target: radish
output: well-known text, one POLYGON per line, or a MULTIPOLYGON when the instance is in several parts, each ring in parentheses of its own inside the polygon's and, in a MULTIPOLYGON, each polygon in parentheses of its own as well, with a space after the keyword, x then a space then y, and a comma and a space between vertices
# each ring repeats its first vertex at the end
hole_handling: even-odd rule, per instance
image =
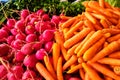
POLYGON ((40 49, 41 47, 42 49, 42 42, 38 41, 40 42, 35 42, 35 44, 33 46, 34 50, 36 51, 40 49))
POLYGON ((24 33, 20 32, 21 33, 16 34, 15 39, 25 40, 26 36, 24 33))
POLYGON ((43 39, 47 42, 52 40, 54 37, 54 30, 45 30, 42 35, 43 35, 43 39))
POLYGON ((10 48, 7 44, 3 43, 4 44, 0 44, 0 57, 5 56, 9 53, 10 48))
POLYGON ((23 32, 24 32, 25 28, 25 25, 24 20, 18 20, 15 25, 15 28, 23 32))
POLYGON ((44 56, 48 53, 44 50, 46 49, 41 48, 41 49, 37 51, 35 55, 38 60, 43 60, 44 56))
POLYGON ((17 35, 20 31, 18 29, 14 28, 10 30, 12 34, 13 35, 17 35))
POLYGON ((50 52, 52 47, 53 41, 48 41, 50 42, 45 43, 45 50, 48 52, 50 52))
POLYGON ((13 46, 15 49, 19 49, 20 50, 24 43, 22 40, 18 39, 17 39, 13 42, 13 46))
POLYGON ((27 55, 24 59, 23 64, 27 67, 34 68, 36 64, 37 60, 38 61, 35 56, 35 54, 30 54, 32 55, 27 55))
POLYGON ((36 32, 35 29, 34 25, 30 24, 26 26, 25 31, 26 34, 32 34, 36 32))
POLYGON ((53 15, 51 21, 52 22, 56 24, 57 26, 59 24, 60 20, 61 20, 59 16, 55 15, 53 15))
POLYGON ((27 70, 23 73, 22 80, 28 80, 30 79, 35 80, 31 78, 35 78, 36 77, 36 73, 32 70, 27 70))
POLYGON ((21 52, 26 55, 31 54, 32 53, 34 49, 33 48, 33 43, 27 43, 23 45, 21 49, 21 52))
POLYGON ((18 80, 18 79, 15 75, 14 73, 10 72, 8 72, 7 75, 8 80, 18 80))
POLYGON ((43 14, 42 16, 42 20, 45 21, 49 21, 50 19, 48 14, 43 14))
POLYGON ((24 59, 25 58, 25 54, 24 54, 20 51, 19 51, 15 53, 15 60, 18 62, 22 62, 24 59))
POLYGON ((1 30, 5 30, 8 34, 10 34, 10 30, 11 30, 7 25, 3 25, 5 26, 1 27, 1 30))
POLYGON ((16 20, 14 19, 8 19, 6 24, 11 30, 13 28, 16 22, 16 20))
POLYGON ((41 16, 45 13, 44 10, 41 9, 39 10, 35 13, 39 16, 41 16))
POLYGON ((9 44, 9 46, 14 39, 15 41, 15 36, 11 35, 7 37, 7 44, 9 44))
POLYGON ((20 13, 20 15, 21 19, 25 19, 30 13, 29 14, 29 10, 25 9, 23 9, 20 13))
POLYGON ((28 34, 26 37, 26 42, 32 42, 37 41, 37 35, 35 34, 28 34))
POLYGON ((7 75, 7 69, 2 65, 0 65, 0 78, 2 78, 7 75))
POLYGON ((8 35, 7 31, 6 31, 2 29, 0 29, 0 39, 2 39, 8 37, 8 35))
POLYGON ((38 18, 34 18, 34 16, 30 21, 29 23, 33 25, 34 25, 39 21, 38 18))
POLYGON ((69 80, 82 80, 80 78, 76 77, 70 77, 69 80))
POLYGON ((12 66, 12 70, 15 76, 20 79, 22 78, 23 72, 24 71, 22 67, 23 66, 19 66, 17 65, 13 67, 12 66))

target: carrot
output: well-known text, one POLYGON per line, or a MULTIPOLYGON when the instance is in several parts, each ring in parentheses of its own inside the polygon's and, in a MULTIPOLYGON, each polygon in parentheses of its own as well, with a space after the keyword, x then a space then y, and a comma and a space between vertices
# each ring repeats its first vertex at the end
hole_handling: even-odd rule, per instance
POLYGON ((76 47, 75 51, 74 51, 76 55, 78 52, 84 44, 95 32, 96 31, 92 31, 89 33, 88 34, 85 38, 86 39, 82 40, 82 42, 77 46, 79 47, 76 47))
POLYGON ((62 15, 60 15, 60 18, 63 20, 67 20, 73 18, 68 16, 62 15))
POLYGON ((95 30, 94 27, 93 23, 91 21, 87 20, 85 20, 84 23, 85 27, 86 25, 87 27, 93 29, 91 30, 95 30))
POLYGON ((107 80, 113 80, 111 77, 105 76, 104 75, 104 79, 107 80))
POLYGON ((97 63, 98 62, 93 63, 89 61, 88 60, 89 65, 90 65, 95 69, 101 73, 116 80, 120 80, 120 76, 118 76, 112 71, 107 67, 104 66, 104 65, 97 63))
POLYGON ((98 19, 106 19, 106 17, 104 15, 95 13, 91 13, 91 15, 98 19))
POLYGON ((78 63, 80 63, 84 62, 83 57, 78 57, 78 63))
POLYGON ((109 55, 107 55, 111 58, 120 58, 120 51, 115 51, 117 52, 114 52, 109 55))
POLYGON ((55 80, 52 76, 44 66, 42 63, 38 62, 37 64, 36 62, 36 68, 37 70, 40 74, 41 75, 47 80, 55 80))
POLYGON ((109 43, 107 42, 105 42, 103 46, 103 48, 107 47, 109 43))
POLYGON ((108 42, 112 42, 117 40, 120 39, 120 34, 115 34, 117 35, 112 36, 107 39, 108 42))
POLYGON ((115 51, 119 50, 120 49, 120 45, 119 41, 115 41, 113 42, 112 42, 107 46, 97 53, 91 60, 93 62, 94 62, 110 54, 115 51))
POLYGON ((90 1, 85 1, 81 3, 83 4, 82 5, 86 7, 88 7, 88 2, 90 1))
POLYGON ((70 27, 77 18, 75 17, 73 17, 69 19, 61 25, 62 28, 69 27, 70 27))
POLYGON ((114 65, 113 70, 115 73, 115 74, 120 75, 120 66, 115 66, 114 65))
POLYGON ((105 33, 104 36, 106 39, 110 37, 111 35, 111 33, 105 33))
POLYGON ((75 26, 70 28, 68 32, 65 34, 65 39, 68 39, 73 36, 73 33, 81 27, 82 27, 83 23, 83 21, 79 21, 75 26))
POLYGON ((98 0, 99 2, 100 7, 104 8, 105 7, 105 3, 104 0, 98 0))
POLYGON ((93 24, 97 24, 97 22, 96 18, 95 18, 90 14, 92 13, 86 12, 85 11, 85 15, 89 21, 90 20, 93 24))
POLYGON ((67 55, 66 56, 67 60, 73 55, 75 50, 78 45, 80 45, 80 42, 78 42, 78 43, 74 45, 70 48, 67 50, 67 55))
POLYGON ((94 25, 94 26, 96 30, 102 30, 103 28, 103 27, 97 24, 94 25))
POLYGON ((62 54, 65 60, 69 60, 67 58, 67 49, 62 45, 64 44, 60 45, 62 54))
POLYGON ((47 69, 51 74, 54 78, 55 79, 57 79, 57 77, 54 69, 50 61, 48 56, 44 56, 44 62, 47 69))
POLYGON ((63 78, 62 65, 62 57, 59 57, 57 65, 57 80, 65 80, 63 78))
POLYGON ((106 8, 107 8, 111 9, 111 5, 107 2, 104 2, 105 9, 106 8))
POLYGON ((82 68, 82 64, 78 64, 68 70, 67 72, 68 74, 73 73, 81 68, 82 68))
POLYGON ((114 18, 108 18, 108 19, 112 24, 116 25, 118 22, 118 20, 114 18))
POLYGON ((120 59, 110 58, 103 58, 96 61, 100 63, 102 64, 106 64, 113 65, 120 65, 120 59))
POLYGON ((63 72, 65 70, 71 65, 77 61, 77 56, 76 55, 72 55, 72 57, 64 63, 63 68, 63 72))
POLYGON ((85 80, 85 73, 83 69, 84 68, 80 68, 79 70, 79 74, 82 80, 85 80))
POLYGON ((99 40, 103 35, 102 31, 100 30, 96 31, 86 42, 85 44, 84 42, 84 44, 81 48, 77 54, 78 57, 82 55, 83 55, 83 54, 86 50, 90 48, 90 46, 91 46, 99 40))
POLYGON ((52 49, 53 61, 53 65, 56 72, 57 69, 57 65, 58 59, 60 55, 60 45, 57 43, 53 43, 52 49))
POLYGON ((102 29, 102 32, 105 33, 110 33, 112 35, 119 34, 120 32, 120 30, 118 29, 106 28, 108 29, 102 29))
POLYGON ((91 80, 90 76, 86 73, 85 74, 85 79, 83 80, 91 80))
POLYGON ((101 19, 100 22, 104 28, 109 28, 109 26, 105 20, 106 19, 101 19))
POLYGON ((84 62, 85 61, 87 61, 91 59, 95 54, 97 54, 98 49, 104 44, 105 40, 104 36, 103 38, 102 38, 97 42, 93 45, 87 50, 85 52, 83 55, 84 62))
POLYGON ((77 34, 72 37, 64 42, 64 47, 68 49, 69 48, 75 44, 83 39, 91 30, 90 28, 85 28, 77 34))
POLYGON ((84 63, 82 63, 82 66, 83 68, 91 79, 94 80, 102 80, 96 71, 89 66, 88 64, 84 63))

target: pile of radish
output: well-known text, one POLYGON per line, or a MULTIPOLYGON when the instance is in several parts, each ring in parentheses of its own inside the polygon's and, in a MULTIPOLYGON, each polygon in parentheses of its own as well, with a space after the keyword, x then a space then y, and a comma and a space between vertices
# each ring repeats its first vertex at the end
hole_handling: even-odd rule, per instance
POLYGON ((54 32, 57 27, 60 20, 59 16, 54 15, 51 17, 47 14, 41 9, 35 12, 30 12, 29 10, 23 9, 25 10, 20 11, 20 19, 18 20, 13 19, 15 18, 8 18, 7 21, 0 30, 0 79, 5 80, 27 80, 25 79, 34 80, 42 80, 42 76, 39 75, 35 68, 35 66, 36 62, 40 61, 41 62, 43 61, 43 57, 46 55, 51 55, 51 49, 54 39, 54 32))

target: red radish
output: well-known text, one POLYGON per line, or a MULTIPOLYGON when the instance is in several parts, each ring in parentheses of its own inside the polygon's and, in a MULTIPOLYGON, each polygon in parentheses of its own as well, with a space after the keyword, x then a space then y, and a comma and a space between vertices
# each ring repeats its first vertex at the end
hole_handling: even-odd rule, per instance
POLYGON ((33 18, 30 20, 30 24, 34 25, 39 21, 38 18, 33 18))
POLYGON ((26 55, 31 54, 32 53, 34 49, 33 48, 33 43, 27 43, 23 45, 21 49, 21 52, 26 55))
POLYGON ((34 50, 37 50, 35 51, 39 50, 42 46, 42 42, 35 42, 35 44, 33 46, 34 50))
POLYGON ((7 23, 7 25, 11 30, 13 28, 16 22, 16 20, 14 19, 8 19, 6 25, 7 23))
POLYGON ((80 78, 76 77, 73 77, 69 78, 69 80, 82 80, 80 78))
POLYGON ((23 64, 27 67, 34 68, 36 64, 37 60, 38 61, 35 56, 35 54, 30 54, 32 55, 27 55, 24 59, 23 64))
POLYGON ((37 51, 35 55, 38 60, 43 60, 44 56, 48 53, 44 50, 46 49, 41 48, 41 49, 37 51))
POLYGON ((60 21, 61 20, 59 16, 55 15, 53 15, 51 21, 52 22, 58 25, 60 21))
POLYGON ((8 35, 7 31, 6 31, 2 29, 0 29, 0 39, 2 39, 8 37, 8 35))
POLYGON ((20 30, 20 31, 24 32, 25 28, 25 25, 24 20, 18 20, 15 25, 15 28, 20 30))
POLYGON ((44 10, 41 9, 39 10, 35 13, 39 16, 41 16, 45 13, 44 10))
POLYGON ((7 75, 8 80, 18 80, 18 79, 15 75, 14 73, 10 72, 8 72, 7 75))
POLYGON ((26 34, 32 34, 36 32, 35 29, 34 25, 30 25, 30 24, 26 26, 25 31, 26 34))
POLYGON ((63 75, 65 80, 69 80, 71 78, 71 74, 65 74, 63 75))
POLYGON ((43 37, 42 33, 39 37, 39 41, 44 44, 45 42, 43 38, 43 37))
POLYGON ((32 42, 37 41, 37 35, 35 34, 30 34, 26 36, 26 42, 32 42))
POLYGON ((43 14, 42 16, 42 20, 47 21, 51 20, 50 19, 48 14, 43 14))
POLYGON ((0 57, 5 56, 9 53, 10 48, 7 44, 3 43, 4 44, 0 44, 0 57))
POLYGON ((15 39, 25 40, 26 36, 24 33, 20 32, 21 33, 16 34, 15 39))
POLYGON ((54 37, 54 30, 45 30, 42 35, 43 35, 43 39, 48 42, 49 41, 51 41, 54 37))
POLYGON ((13 36, 14 35, 15 35, 19 33, 20 31, 18 29, 14 28, 10 30, 13 36))
POLYGON ((11 30, 7 25, 3 25, 5 26, 1 27, 1 29, 5 30, 8 34, 10 34, 10 30, 11 30))
POLYGON ((3 78, 6 74, 7 76, 7 69, 2 65, 0 65, 0 78, 3 78))
POLYGON ((22 80, 27 80, 28 78, 28 80, 36 77, 36 73, 32 70, 26 70, 23 75, 22 78, 22 80))
POLYGON ((24 54, 20 51, 19 51, 15 53, 15 60, 18 62, 22 62, 24 59, 25 58, 25 54, 24 54))
POLYGON ((16 39, 13 43, 13 47, 20 50, 24 43, 22 40, 18 39, 16 39))
POLYGON ((23 9, 20 14, 21 18, 21 19, 25 19, 29 14, 29 10, 25 9, 23 9))
POLYGON ((14 39, 15 41, 15 36, 11 35, 7 37, 7 44, 9 44, 9 46, 14 39))
POLYGON ((12 69, 13 72, 16 77, 20 79, 22 78, 23 72, 24 71, 22 67, 23 66, 14 66, 12 69))
POLYGON ((36 17, 37 16, 33 13, 31 14, 30 14, 25 18, 25 22, 27 22, 31 21, 31 19, 36 17))
POLYGON ((48 41, 50 42, 45 43, 45 50, 48 52, 50 52, 52 47, 53 41, 48 41))

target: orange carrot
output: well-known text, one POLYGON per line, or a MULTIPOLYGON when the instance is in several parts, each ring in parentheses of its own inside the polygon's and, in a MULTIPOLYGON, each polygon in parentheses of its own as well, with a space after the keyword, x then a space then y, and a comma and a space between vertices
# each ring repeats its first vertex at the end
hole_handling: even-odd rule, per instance
POLYGON ((83 55, 84 62, 85 61, 87 61, 91 59, 95 54, 97 54, 98 49, 104 44, 105 40, 104 36, 103 38, 102 38, 97 42, 93 45, 87 50, 85 52, 83 55))
POLYGON ((37 70, 40 74, 41 75, 47 80, 55 80, 52 76, 44 66, 42 63, 38 62, 37 64, 36 62, 36 68, 37 70))
POLYGON ((80 43, 79 41, 78 43, 74 45, 70 48, 68 49, 67 54, 66 56, 67 60, 73 55, 76 48, 80 43))
POLYGON ((76 47, 75 51, 74 51, 76 55, 78 52, 84 44, 95 32, 96 31, 92 31, 89 33, 88 34, 85 38, 86 39, 82 40, 82 42, 77 46, 79 47, 76 47))
POLYGON ((89 12, 85 12, 85 15, 89 21, 90 20, 93 24, 97 24, 97 22, 96 18, 93 17, 89 12))
POLYGON ((97 24, 94 25, 94 26, 96 30, 102 30, 103 28, 103 27, 97 24))
POLYGON ((105 42, 103 46, 104 49, 106 46, 108 46, 109 43, 107 42, 105 42))
POLYGON ((95 13, 91 13, 91 15, 98 19, 106 19, 106 17, 104 15, 95 13))
POLYGON ((81 68, 82 68, 82 64, 78 64, 68 70, 67 72, 68 74, 73 73, 81 68))
POLYGON ((73 33, 81 27, 82 27, 83 23, 83 21, 79 21, 75 26, 70 28, 69 30, 65 35, 65 39, 69 39, 72 35, 73 37, 73 33))
POLYGON ((53 65, 56 72, 57 69, 57 65, 58 59, 60 55, 60 45, 57 43, 53 43, 52 50, 53 61, 53 65))
POLYGON ((113 70, 115 73, 115 74, 120 75, 120 66, 115 66, 114 65, 113 70))
POLYGON ((69 19, 61 25, 62 28, 69 27, 70 27, 77 18, 75 17, 73 17, 69 19))
POLYGON ((62 15, 60 15, 60 18, 63 20, 67 20, 73 18, 68 16, 62 15))
POLYGON ((84 68, 80 68, 79 70, 79 74, 82 80, 85 80, 85 73, 83 69, 84 68))
POLYGON ((82 2, 82 6, 83 5, 86 7, 88 7, 88 2, 90 1, 86 1, 82 2))
POLYGON ((96 61, 100 63, 102 64, 106 64, 113 65, 120 65, 120 59, 110 58, 103 58, 96 61))
POLYGON ((84 62, 83 57, 78 57, 78 63, 80 63, 84 62))
POLYGON ((109 28, 107 29, 102 29, 102 32, 105 33, 110 33, 112 35, 119 34, 120 32, 120 30, 119 29, 115 29, 109 28))
POLYGON ((89 77, 88 73, 85 73, 85 79, 83 80, 91 80, 90 75, 89 77))
POLYGON ((116 41, 112 42, 107 46, 104 48, 94 56, 91 60, 93 62, 94 62, 110 54, 115 51, 119 50, 120 49, 120 45, 119 41, 116 41))
POLYGON ((57 65, 57 80, 65 80, 63 78, 62 65, 62 57, 59 57, 57 65))
POLYGON ((109 38, 111 35, 111 33, 105 33, 104 36, 105 38, 109 38))
POLYGON ((91 79, 94 80, 102 80, 96 71, 89 66, 88 64, 84 63, 82 63, 82 66, 83 68, 91 79))
POLYGON ((112 42, 117 40, 120 39, 120 34, 115 34, 117 35, 112 36, 107 39, 108 42, 112 42))
POLYGON ((91 21, 87 20, 84 21, 85 26, 88 26, 86 27, 93 29, 91 30, 95 30, 94 27, 93 23, 91 21))
POLYGON ((61 46, 60 44, 62 54, 65 60, 69 60, 67 58, 67 50, 63 45, 62 43, 61 46))
POLYGON ((104 75, 104 79, 107 80, 113 80, 111 77, 105 76, 104 75))
POLYGON ((118 22, 118 20, 114 18, 108 18, 108 19, 112 24, 116 25, 118 22))
POLYGON ((89 49, 90 45, 91 46, 99 40, 103 35, 102 31, 100 30, 96 31, 86 42, 85 44, 84 42, 84 44, 81 48, 77 54, 78 57, 82 55, 83 55, 84 52, 88 49, 89 49))
POLYGON ((120 58, 120 51, 115 51, 117 52, 114 52, 109 55, 107 55, 111 58, 120 58))
POLYGON ((105 6, 104 0, 98 0, 99 2, 100 7, 104 8, 105 6))
POLYGON ((57 77, 53 67, 50 61, 48 56, 44 56, 44 62, 47 69, 51 74, 54 78, 55 79, 57 79, 57 77))
POLYGON ((118 76, 112 71, 107 67, 103 65, 96 62, 97 63, 93 63, 89 61, 87 62, 95 69, 101 73, 112 78, 116 80, 120 80, 120 76, 118 76))
POLYGON ((85 28, 77 34, 72 37, 64 42, 64 47, 68 49, 69 48, 75 44, 83 39, 91 30, 90 28, 85 28))
POLYGON ((72 55, 72 57, 64 63, 63 68, 63 72, 65 70, 71 65, 77 61, 77 56, 76 55, 72 55))
POLYGON ((100 22, 104 28, 109 28, 109 26, 105 20, 106 19, 101 19, 100 22))
POLYGON ((107 2, 104 2, 105 9, 106 8, 107 8, 111 9, 111 5, 107 2))

